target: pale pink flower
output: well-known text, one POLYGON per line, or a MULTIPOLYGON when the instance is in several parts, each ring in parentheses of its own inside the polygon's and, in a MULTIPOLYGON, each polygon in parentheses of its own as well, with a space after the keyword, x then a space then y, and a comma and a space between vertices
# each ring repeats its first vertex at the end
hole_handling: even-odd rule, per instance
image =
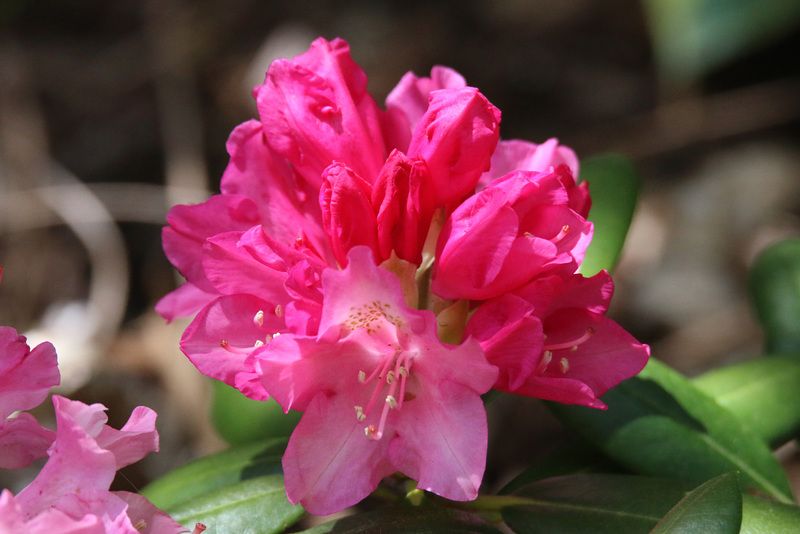
POLYGON ((25 336, 19 335, 13 328, 2 326, 0 330, 0 468, 9 469, 17 469, 27 466, 34 460, 45 456, 45 452, 55 438, 55 432, 42 427, 29 413, 20 413, 12 417, 15 412, 36 407, 48 396, 50 388, 59 384, 60 380, 55 349, 50 343, 43 343, 31 350, 27 344, 25 336))
POLYGON ((141 496, 127 492, 108 492, 117 470, 136 461, 158 448, 158 435, 154 427, 156 413, 145 407, 137 407, 121 430, 109 428, 102 404, 87 405, 58 396, 53 396, 57 425, 56 438, 47 453, 50 457, 35 480, 15 496, 6 490, 0 498, 0 532, 6 527, 8 532, 37 534, 47 532, 130 534, 167 534, 187 531, 141 496))
POLYGON ((399 471, 418 481, 418 487, 454 500, 475 499, 484 471, 487 439, 486 418, 480 396, 494 384, 498 371, 487 363, 477 343, 469 340, 458 346, 444 345, 437 337, 435 316, 430 312, 407 308, 399 281, 391 272, 375 266, 370 250, 364 246, 351 249, 347 268, 340 271, 329 269, 323 272, 322 286, 325 297, 319 336, 281 335, 253 353, 254 365, 266 389, 287 411, 292 408, 305 413, 292 436, 283 460, 288 498, 314 514, 328 514, 358 502, 375 489, 382 478, 399 471))

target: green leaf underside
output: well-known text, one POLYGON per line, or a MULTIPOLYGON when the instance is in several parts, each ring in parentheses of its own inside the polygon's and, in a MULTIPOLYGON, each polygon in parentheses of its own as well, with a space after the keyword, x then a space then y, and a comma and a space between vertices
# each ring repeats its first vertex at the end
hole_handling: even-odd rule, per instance
POLYGON ((468 512, 436 507, 421 507, 399 506, 351 516, 328 522, 302 532, 306 534, 334 534, 380 533, 382 534, 455 533, 500 534, 501 531, 487 523, 478 516, 468 512))
POLYGON ((749 274, 750 289, 757 316, 765 332, 767 353, 784 354, 800 353, 800 239, 782 241, 766 249, 755 261, 749 274))
POLYGON ((790 486, 783 470, 763 440, 750 431, 733 415, 678 373, 652 358, 640 375, 625 381, 607 393, 603 399, 609 407, 607 411, 548 403, 553 412, 566 424, 589 441, 596 444, 610 457, 629 469, 643 474, 684 479, 699 484, 726 472, 739 471, 744 485, 758 489, 784 502, 793 502, 790 486))
POLYGON ((302 507, 290 504, 285 495, 283 475, 267 475, 224 486, 208 492, 166 510, 174 519, 187 528, 192 529, 196 523, 203 523, 207 528, 204 534, 268 534, 282 532, 285 528, 294 523, 305 513, 302 507))
POLYGON ((691 492, 666 514, 651 532, 651 534, 689 534, 701 532, 705 534, 739 534, 742 520, 742 494, 736 473, 726 473, 706 482, 691 492))
POLYGON ((611 271, 619 260, 636 205, 640 186, 638 175, 631 161, 619 154, 610 154, 587 159, 581 163, 580 174, 581 181, 588 181, 592 200, 592 205, 588 219, 594 223, 594 234, 578 272, 590 277, 604 269, 611 271))
POLYGON ((502 509, 503 518, 513 531, 524 534, 553 533, 648 533, 663 516, 693 488, 693 484, 683 481, 631 475, 597 474, 579 474, 552 478, 528 484, 515 491, 513 497, 525 499, 502 509))
POLYGON ((745 426, 774 447, 779 446, 800 433, 800 354, 772 356, 754 359, 715 369, 693 379, 692 383, 740 419, 745 426))
POLYGON ((170 509, 185 501, 191 500, 208 492, 242 481, 266 475, 273 475, 282 473, 280 461, 286 446, 286 440, 279 439, 260 443, 256 443, 230 449, 189 462, 147 486, 142 492, 148 499, 161 509, 170 509))

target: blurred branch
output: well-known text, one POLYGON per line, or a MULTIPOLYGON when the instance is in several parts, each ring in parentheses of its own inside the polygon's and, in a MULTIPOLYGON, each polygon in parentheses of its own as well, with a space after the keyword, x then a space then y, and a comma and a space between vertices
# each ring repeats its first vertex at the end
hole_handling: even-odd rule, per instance
POLYGON ((612 129, 604 127, 576 140, 574 144, 578 146, 592 146, 597 151, 621 151, 636 159, 652 157, 687 147, 792 123, 800 120, 800 77, 791 77, 712 95, 688 97, 658 106, 653 110, 616 126, 612 129))

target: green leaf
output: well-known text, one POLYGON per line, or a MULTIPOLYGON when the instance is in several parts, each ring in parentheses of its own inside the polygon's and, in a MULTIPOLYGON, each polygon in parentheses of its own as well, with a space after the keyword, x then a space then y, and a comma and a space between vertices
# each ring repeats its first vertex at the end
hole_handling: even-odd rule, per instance
POLYGON ((517 502, 501 508, 503 518, 513 531, 522 534, 589 534, 594 533, 625 534, 648 533, 661 518, 693 488, 692 484, 683 481, 628 475, 596 474, 579 474, 547 479, 524 486, 514 492, 514 497, 522 498, 517 502))
POLYGON ((178 522, 190 530, 198 522, 208 527, 204 534, 268 534, 281 532, 294 523, 305 513, 302 507, 290 504, 285 493, 283 475, 268 475, 242 481, 213 490, 165 510, 178 522))
POLYGON ((800 532, 800 507, 759 498, 745 493, 743 497, 743 514, 741 530, 741 534, 792 534, 800 532))
POLYGON ((183 502, 217 489, 242 481, 266 475, 281 474, 281 458, 286 446, 286 440, 273 440, 268 442, 229 449, 220 453, 203 457, 187 463, 148 485, 141 493, 160 509, 170 509, 183 502))
POLYGON ((468 512, 436 507, 420 507, 398 506, 366 513, 350 516, 323 524, 302 532, 306 534, 317 534, 334 533, 338 534, 377 533, 385 534, 452 533, 500 534, 500 531, 477 516, 468 512))
POLYGON ((773 447, 777 447, 800 434, 800 355, 780 355, 754 359, 711 370, 693 379, 692 383, 741 420, 743 424, 773 447))
POLYGON ((781 242, 766 249, 756 260, 750 272, 749 282, 756 313, 765 331, 767 352, 777 354, 800 353, 800 238, 781 242))
POLYGON ((280 406, 272 399, 265 401, 259 401, 247 398, 236 389, 220 381, 213 380, 214 394, 211 412, 212 424, 222 438, 230 444, 237 445, 274 438, 288 438, 301 417, 300 413, 293 411, 285 414, 280 406))
POLYGON ((711 534, 739 534, 742 521, 742 494, 736 473, 726 473, 706 482, 691 492, 666 514, 651 532, 651 534, 692 534, 696 533, 711 534))
POLYGON ((596 447, 583 440, 576 440, 561 447, 538 462, 523 471, 499 491, 500 494, 508 494, 523 486, 536 481, 559 476, 582 473, 606 472, 619 470, 617 465, 613 462, 596 447))
POLYGON ((795 0, 762 0, 756 1, 734 0, 645 0, 644 5, 650 25, 656 61, 665 81, 678 86, 688 85, 714 69, 788 32, 800 21, 800 4, 795 0))
POLYGON ((744 426, 739 419, 701 391, 680 374, 652 358, 645 369, 637 376, 623 382, 605 394, 602 400, 609 406, 606 412, 581 406, 547 403, 552 411, 573 430, 601 448, 607 455, 622 465, 636 472, 649 475, 681 478, 698 484, 725 472, 740 471, 743 485, 762 491, 784 502, 793 502, 790 486, 781 466, 771 453, 765 442, 744 426))
POLYGON ((636 204, 640 187, 638 174, 630 160, 618 154, 610 154, 587 159, 581 163, 580 173, 581 181, 588 181, 592 200, 592 205, 588 219, 594 223, 594 234, 579 271, 586 276, 591 276, 605 269, 611 271, 619 260, 623 246, 632 218, 636 204))

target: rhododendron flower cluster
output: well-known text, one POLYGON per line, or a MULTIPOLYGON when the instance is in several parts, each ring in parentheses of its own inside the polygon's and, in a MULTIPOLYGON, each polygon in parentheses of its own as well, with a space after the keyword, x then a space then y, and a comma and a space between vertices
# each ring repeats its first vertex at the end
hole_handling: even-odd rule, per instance
POLYGON ((181 348, 202 373, 228 383, 255 400, 273 397, 285 408, 304 412, 283 457, 288 499, 319 515, 334 512, 365 498, 385 476, 400 472, 417 481, 418 487, 456 501, 476 498, 485 466, 488 425, 480 396, 492 388, 533 397, 602 408, 601 394, 643 369, 649 350, 604 315, 614 288, 605 271, 589 279, 576 274, 592 236, 588 184, 577 184, 578 162, 573 152, 552 139, 542 144, 500 140, 500 111, 453 70, 435 66, 429 78, 406 74, 380 108, 367 91, 366 74, 352 61, 345 41, 317 39, 305 54, 270 65, 264 84, 254 90, 260 117, 236 127, 227 144, 231 159, 221 181, 221 193, 198 205, 174 207, 163 235, 165 253, 188 281, 160 302, 157 309, 166 319, 197 314, 181 340, 181 348))
POLYGON ((9 418, 13 411, 36 407, 49 393, 49 389, 60 382, 55 350, 51 344, 44 343, 31 350, 25 338, 9 327, 0 327, 0 426, 0 458, 3 468, 19 468, 42 456, 48 459, 38 476, 16 495, 6 489, 0 491, 0 534, 49 534, 67 532, 77 534, 165 534, 185 532, 183 528, 138 493, 108 491, 117 471, 158 449, 158 435, 155 429, 156 413, 145 407, 137 407, 121 430, 116 430, 106 424, 105 407, 99 404, 90 405, 53 395, 57 428, 55 432, 42 428, 30 414, 23 413, 9 418))

